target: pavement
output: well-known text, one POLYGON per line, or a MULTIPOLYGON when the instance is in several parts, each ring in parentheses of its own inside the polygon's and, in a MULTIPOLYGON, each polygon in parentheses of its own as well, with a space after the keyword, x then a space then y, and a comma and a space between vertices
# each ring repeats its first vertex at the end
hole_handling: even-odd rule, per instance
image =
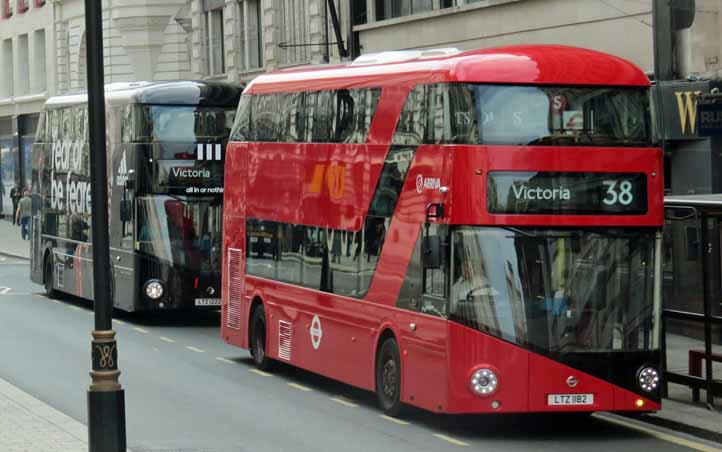
MULTIPOLYGON (((24 392, 5 380, 0 379, 0 452, 84 452, 88 450, 86 426, 24 392)), ((693 402, 690 389, 681 385, 669 384, 669 398, 663 400, 663 409, 656 413, 633 415, 636 420, 685 433, 722 444, 722 399, 716 398, 714 406, 708 408, 704 402, 693 402)), ((12 225, 8 220, 0 219, 0 260, 9 256, 24 259, 29 259, 29 241, 22 241, 19 227, 12 225)), ((689 343, 690 339, 682 336, 668 335, 667 340, 668 347, 667 358, 670 370, 684 372, 686 364, 686 350, 699 345, 689 343)), ((701 401, 706 399, 705 391, 701 391, 701 401)), ((715 367, 715 377, 721 374, 715 367)))
POLYGON ((4 380, 0 378, 0 449, 4 452, 88 452, 88 434, 86 426, 33 397, 4 380))
POLYGON ((12 224, 8 219, 3 219, 0 215, 0 254, 1 254, 28 259, 30 258, 30 241, 28 240, 23 241, 21 237, 21 231, 20 226, 12 224))

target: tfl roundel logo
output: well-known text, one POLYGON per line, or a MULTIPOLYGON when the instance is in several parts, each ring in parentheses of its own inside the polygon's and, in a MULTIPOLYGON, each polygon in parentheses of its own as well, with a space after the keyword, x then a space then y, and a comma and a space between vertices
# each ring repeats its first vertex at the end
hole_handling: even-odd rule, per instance
POLYGON ((416 189, 418 193, 421 193, 423 190, 423 184, 424 180, 423 175, 419 174, 416 178, 416 189))

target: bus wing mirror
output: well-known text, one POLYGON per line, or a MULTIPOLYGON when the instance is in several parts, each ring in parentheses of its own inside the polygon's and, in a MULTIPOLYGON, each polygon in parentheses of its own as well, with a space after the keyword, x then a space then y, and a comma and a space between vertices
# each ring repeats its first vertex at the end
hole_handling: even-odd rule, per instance
POLYGON ((428 235, 423 237, 422 246, 422 256, 424 269, 437 269, 441 267, 441 246, 440 237, 437 235, 428 235))
POLYGON ((127 199, 122 199, 120 202, 120 220, 123 222, 127 222, 131 221, 131 201, 127 199))

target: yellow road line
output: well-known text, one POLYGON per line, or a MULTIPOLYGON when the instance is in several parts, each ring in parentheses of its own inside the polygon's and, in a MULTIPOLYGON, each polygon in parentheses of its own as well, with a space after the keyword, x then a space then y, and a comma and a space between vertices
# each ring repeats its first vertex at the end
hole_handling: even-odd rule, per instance
POLYGON ((409 425, 410 423, 396 418, 385 415, 380 415, 380 417, 391 422, 393 422, 400 425, 409 425))
POLYGON ((133 328, 136 332, 137 331, 141 333, 149 333, 149 331, 139 327, 135 327, 133 328))
POLYGON ((331 400, 337 403, 350 407, 358 407, 358 405, 347 401, 341 398, 335 397, 331 398, 331 400))
POLYGON ((470 444, 455 439, 445 435, 441 434, 433 434, 433 436, 453 444, 460 446, 467 446, 470 444))
POLYGON ((234 364, 234 362, 225 358, 221 357, 216 357, 216 360, 218 360, 222 362, 230 364, 234 364))
POLYGON ((191 346, 186 346, 187 349, 198 353, 204 353, 204 350, 191 346))
POLYGON ((296 383, 287 383, 288 385, 289 386, 294 388, 305 392, 309 392, 313 390, 309 388, 296 383))
POLYGON ((620 419, 608 417, 607 414, 603 416, 594 416, 598 419, 617 425, 647 434, 661 440, 702 452, 722 452, 722 449, 698 442, 659 431, 629 422, 626 422, 620 419))
POLYGON ((162 336, 160 336, 160 339, 166 342, 171 343, 175 343, 176 341, 172 339, 162 336))
POLYGON ((273 376, 272 374, 256 369, 251 369, 248 371, 265 377, 269 377, 273 376))

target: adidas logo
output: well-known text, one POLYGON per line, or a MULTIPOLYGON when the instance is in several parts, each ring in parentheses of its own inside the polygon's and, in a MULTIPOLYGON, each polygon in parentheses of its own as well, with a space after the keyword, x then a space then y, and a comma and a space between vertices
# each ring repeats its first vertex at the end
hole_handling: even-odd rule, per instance
POLYGON ((218 161, 222 160, 221 152, 222 144, 207 144, 197 144, 197 154, 196 156, 197 160, 214 160, 218 161))
POLYGON ((128 179, 128 173, 126 153, 124 149, 122 156, 119 166, 116 178, 116 186, 124 187, 128 179))

